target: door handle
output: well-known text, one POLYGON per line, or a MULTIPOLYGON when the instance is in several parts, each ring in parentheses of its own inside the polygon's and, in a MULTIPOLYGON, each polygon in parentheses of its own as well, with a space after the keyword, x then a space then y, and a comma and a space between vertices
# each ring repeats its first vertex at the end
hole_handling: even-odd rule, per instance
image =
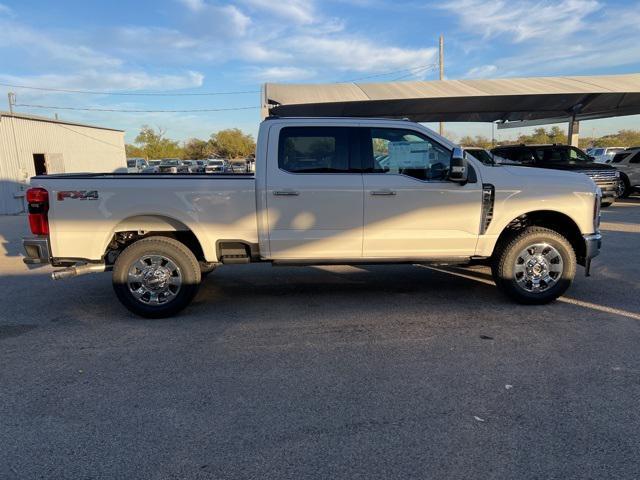
POLYGON ((377 191, 372 191, 371 190, 370 195, 375 196, 395 196, 396 194, 396 192, 392 190, 379 190, 377 191))
POLYGON ((290 190, 284 190, 280 191, 273 191, 273 195, 278 196, 299 196, 299 192, 298 191, 290 190))

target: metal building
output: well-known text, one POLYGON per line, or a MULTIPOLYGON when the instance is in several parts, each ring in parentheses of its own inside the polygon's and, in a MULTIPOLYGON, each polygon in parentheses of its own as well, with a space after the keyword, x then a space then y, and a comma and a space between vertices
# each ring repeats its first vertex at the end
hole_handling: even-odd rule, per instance
POLYGON ((0 112, 0 214, 14 214, 23 212, 25 208, 24 197, 30 177, 40 174, 79 172, 105 172, 126 171, 126 158, 124 140, 124 131, 101 127, 18 113, 0 112))

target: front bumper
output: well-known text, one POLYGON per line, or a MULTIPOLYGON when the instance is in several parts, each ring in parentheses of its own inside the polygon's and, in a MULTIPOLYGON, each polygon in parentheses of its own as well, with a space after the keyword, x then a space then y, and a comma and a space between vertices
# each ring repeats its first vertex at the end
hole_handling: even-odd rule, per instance
POLYGON ((45 236, 41 237, 37 237, 23 238, 22 242, 25 252, 25 258, 23 258, 23 262, 28 265, 43 264, 48 264, 51 260, 51 251, 48 237, 45 236))

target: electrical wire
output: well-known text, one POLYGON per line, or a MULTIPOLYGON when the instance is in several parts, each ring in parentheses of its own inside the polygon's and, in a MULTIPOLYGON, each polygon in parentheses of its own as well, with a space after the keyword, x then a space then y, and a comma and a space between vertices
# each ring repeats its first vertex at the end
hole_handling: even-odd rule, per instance
POLYGON ((393 79, 390 81, 395 81, 411 77, 419 73, 423 73, 431 69, 435 69, 438 65, 432 65, 427 67, 408 73, 410 74, 403 75, 399 77, 393 79))
POLYGON ((260 93, 260 90, 219 92, 205 92, 183 93, 157 92, 116 92, 102 91, 80 90, 46 87, 38 87, 4 83, 0 82, 0 86, 33 90, 66 93, 70 93, 96 95, 132 96, 209 96, 228 95, 251 94, 260 93))
POLYGON ((174 109, 152 110, 130 109, 116 109, 100 108, 78 107, 68 107, 32 104, 13 104, 17 107, 25 107, 45 109, 84 111, 111 112, 128 113, 190 113, 213 112, 235 111, 240 110, 257 109, 261 107, 257 106, 233 107, 227 108, 203 109, 174 109))
MULTIPOLYGON (((353 82, 367 79, 380 77, 387 76, 399 73, 408 72, 415 70, 419 70, 432 68, 436 68, 439 64, 429 64, 427 65, 418 66, 410 68, 391 71, 384 73, 377 74, 356 78, 349 80, 344 81, 347 82, 353 82)), ((340 83, 339 81, 335 83, 340 83)))

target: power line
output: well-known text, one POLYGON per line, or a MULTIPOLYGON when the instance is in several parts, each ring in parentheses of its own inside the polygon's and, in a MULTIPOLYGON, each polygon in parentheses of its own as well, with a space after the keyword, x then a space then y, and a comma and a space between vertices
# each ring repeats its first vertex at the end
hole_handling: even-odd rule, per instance
POLYGON ((131 96, 212 96, 227 95, 250 94, 260 93, 260 90, 235 91, 221 92, 205 92, 183 93, 155 92, 114 92, 104 91, 82 90, 69 89, 46 87, 38 87, 4 83, 0 82, 0 86, 33 90, 66 93, 71 93, 95 95, 131 96))
POLYGON ((127 109, 87 108, 89 107, 69 107, 29 104, 14 104, 14 106, 21 107, 27 107, 45 109, 65 110, 82 111, 112 112, 125 113, 189 113, 212 112, 234 111, 241 110, 257 109, 261 107, 257 106, 233 107, 227 108, 203 109, 179 109, 149 110, 127 109))
POLYGON ((414 76, 415 75, 429 70, 434 69, 438 66, 436 65, 430 65, 421 69, 418 69, 414 71, 396 78, 395 78, 390 81, 395 81, 414 76))
POLYGON ((437 67, 437 64, 430 64, 426 65, 423 65, 405 69, 396 70, 378 74, 370 75, 349 80, 344 81, 346 82, 351 82, 368 79, 392 75, 397 73, 410 72, 414 70, 419 70, 437 67))

